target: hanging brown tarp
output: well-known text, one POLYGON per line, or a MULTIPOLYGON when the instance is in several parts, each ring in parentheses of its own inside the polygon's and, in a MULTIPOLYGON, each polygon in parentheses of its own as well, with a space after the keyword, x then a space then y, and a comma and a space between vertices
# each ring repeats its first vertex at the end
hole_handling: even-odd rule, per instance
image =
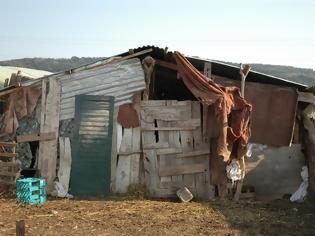
POLYGON ((10 135, 15 134, 16 130, 18 127, 18 120, 26 116, 31 116, 36 106, 38 99, 41 94, 41 90, 38 88, 24 87, 20 87, 13 92, 9 94, 7 100, 5 110, 3 124, 4 122, 4 128, 3 132, 10 135))
MULTIPOLYGON (((178 71, 184 83, 188 88, 200 102, 208 106, 212 106, 214 110, 214 114, 218 125, 218 155, 223 157, 225 162, 229 160, 232 152, 233 144, 237 144, 236 156, 240 157, 244 155, 246 151, 247 145, 250 135, 250 129, 249 124, 252 108, 252 107, 245 99, 241 97, 240 90, 236 87, 225 87, 218 85, 202 74, 181 54, 175 51, 174 56, 177 63, 178 71)), ((211 136, 213 127, 208 123, 207 125, 208 135, 211 136)))

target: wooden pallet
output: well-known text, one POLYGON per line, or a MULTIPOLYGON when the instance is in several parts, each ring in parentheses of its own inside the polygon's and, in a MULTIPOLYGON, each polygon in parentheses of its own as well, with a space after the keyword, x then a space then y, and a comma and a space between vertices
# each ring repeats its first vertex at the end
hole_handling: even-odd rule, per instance
POLYGON ((0 142, 0 146, 1 150, 0 155, 0 183, 8 185, 14 186, 16 182, 16 180, 19 176, 19 169, 16 160, 17 152, 16 154, 16 149, 17 143, 13 142, 0 142), (9 147, 11 148, 11 152, 7 152, 5 148, 5 147, 9 147))

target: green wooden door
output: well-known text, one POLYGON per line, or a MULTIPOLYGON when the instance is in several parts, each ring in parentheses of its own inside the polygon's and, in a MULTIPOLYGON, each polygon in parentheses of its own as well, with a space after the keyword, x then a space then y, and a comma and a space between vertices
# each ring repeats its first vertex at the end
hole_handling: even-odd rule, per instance
POLYGON ((114 97, 110 96, 84 95, 80 95, 75 97, 75 127, 74 136, 72 140, 72 158, 71 173, 70 192, 75 196, 104 196, 108 195, 110 191, 111 165, 112 134, 113 128, 113 119, 114 97))

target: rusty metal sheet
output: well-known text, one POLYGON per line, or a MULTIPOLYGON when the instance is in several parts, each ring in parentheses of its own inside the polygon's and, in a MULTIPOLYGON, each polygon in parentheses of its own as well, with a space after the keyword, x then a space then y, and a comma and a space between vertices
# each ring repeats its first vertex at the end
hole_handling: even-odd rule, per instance
MULTIPOLYGON (((251 121, 251 133, 250 142, 258 143, 273 146, 286 146, 290 145, 292 139, 298 96, 296 90, 292 88, 251 82, 247 82, 245 86, 245 99, 253 105, 253 109, 251 121)), ((220 77, 215 79, 216 83, 226 86, 240 86, 240 82, 220 77)))
POLYGON ((133 104, 131 103, 127 103, 129 104, 124 104, 120 106, 119 107, 118 115, 117 120, 124 128, 132 128, 139 127, 140 124, 138 115, 137 111, 133 108, 133 104))

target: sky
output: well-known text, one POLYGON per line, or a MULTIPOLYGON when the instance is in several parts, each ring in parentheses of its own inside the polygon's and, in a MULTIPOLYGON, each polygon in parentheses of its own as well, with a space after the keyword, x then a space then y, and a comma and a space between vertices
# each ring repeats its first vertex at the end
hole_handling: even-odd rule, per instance
POLYGON ((315 69, 315 0, 215 0, 180 0, 157 0, 153 1, 131 0, 31 0, 0 0, 0 60, 14 59, 28 57, 41 57, 62 58, 74 56, 94 57, 99 56, 104 57, 111 56, 145 45, 153 45, 161 47, 168 47, 170 51, 178 51, 190 56, 233 62, 275 64, 315 69))

